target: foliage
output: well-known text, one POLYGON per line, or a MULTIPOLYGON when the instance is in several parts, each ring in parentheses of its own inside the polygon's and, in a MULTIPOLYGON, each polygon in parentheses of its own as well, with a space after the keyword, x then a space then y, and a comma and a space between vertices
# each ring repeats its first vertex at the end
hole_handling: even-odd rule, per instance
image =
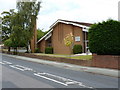
POLYGON ((47 32, 48 34, 48 31, 45 31, 45 32, 39 29, 37 31, 37 40, 38 40, 43 37, 47 32))
POLYGON ((35 53, 40 53, 40 49, 39 48, 35 48, 35 53))
POLYGON ((21 17, 22 17, 21 21, 22 19, 22 28, 26 33, 25 37, 24 35, 25 40, 27 40, 27 50, 28 52, 28 48, 30 44, 31 39, 33 38, 34 32, 33 32, 35 28, 36 30, 36 22, 37 16, 40 10, 40 3, 42 2, 37 2, 37 0, 27 0, 27 2, 24 2, 21 0, 18 2, 17 3, 18 14, 19 12, 21 17))
POLYGON ((53 48, 52 47, 48 47, 46 48, 45 49, 45 53, 48 54, 53 54, 53 48))
POLYGON ((73 36, 71 32, 70 34, 66 34, 68 35, 64 38, 64 42, 66 46, 71 46, 73 42, 73 36))
POLYGON ((82 53, 82 46, 80 45, 74 45, 73 50, 74 55, 75 54, 82 53))
POLYGON ((12 47, 12 40, 10 39, 8 39, 4 41, 4 45, 8 47, 12 47))
POLYGON ((25 47, 27 42, 25 38, 25 34, 26 34, 23 29, 22 24, 22 18, 19 13, 17 13, 13 16, 12 25, 13 23, 12 30, 11 36, 10 36, 13 43, 14 44, 13 47, 25 47), (17 21, 16 22, 16 20, 17 20, 17 21))
POLYGON ((12 46, 10 44, 10 47, 13 47, 16 48, 16 52, 17 51, 17 47, 26 47, 28 48, 31 38, 32 40, 33 35, 33 31, 36 27, 36 22, 37 16, 39 12, 40 8, 40 3, 42 2, 38 2, 35 0, 26 0, 29 2, 23 2, 23 0, 19 0, 21 1, 17 2, 17 6, 18 12, 14 12, 14 9, 12 9, 8 12, 5 11, 1 14, 3 15, 2 22, 2 37, 3 41, 8 40, 4 43, 8 43, 8 44, 5 44, 9 46, 9 45, 8 41, 9 42, 13 43, 12 44, 12 46))
POLYGON ((110 54, 111 56, 111 54, 116 55, 120 55, 120 22, 113 20, 106 20, 108 21, 103 21, 103 22, 92 25, 90 29, 89 30, 88 37, 89 35, 89 48, 92 53, 102 54, 106 55, 110 54))
POLYGON ((37 40, 39 40, 44 34, 44 32, 42 30, 38 29, 37 32, 37 40))
POLYGON ((12 30, 12 19, 13 17, 16 13, 15 14, 14 9, 10 9, 9 12, 5 11, 1 13, 2 17, 2 41, 4 41, 10 38, 10 37, 12 30))

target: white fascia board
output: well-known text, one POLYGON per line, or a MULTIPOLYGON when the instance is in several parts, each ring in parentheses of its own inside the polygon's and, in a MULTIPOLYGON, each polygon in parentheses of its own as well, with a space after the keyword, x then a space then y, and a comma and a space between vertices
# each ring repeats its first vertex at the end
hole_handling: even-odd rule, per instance
POLYGON ((46 34, 40 39, 39 39, 37 43, 38 43, 42 40, 49 34, 53 31, 53 29, 49 29, 51 30, 46 34))
POLYGON ((60 22, 66 24, 71 24, 75 26, 82 27, 83 29, 83 31, 88 32, 88 28, 90 27, 87 26, 74 23, 65 21, 58 20, 51 26, 49 27, 52 28, 56 25, 56 24, 60 22))
POLYGON ((45 37, 45 40, 47 40, 53 35, 51 33, 49 34, 45 37))

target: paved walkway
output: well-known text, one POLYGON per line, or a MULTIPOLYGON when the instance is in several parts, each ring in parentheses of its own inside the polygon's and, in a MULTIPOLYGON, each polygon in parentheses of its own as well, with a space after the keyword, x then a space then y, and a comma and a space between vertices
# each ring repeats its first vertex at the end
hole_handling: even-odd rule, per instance
POLYGON ((73 70, 82 71, 88 72, 92 73, 105 75, 110 76, 116 77, 120 77, 118 74, 119 71, 114 69, 107 69, 103 68, 89 67, 82 66, 70 64, 58 62, 53 61, 49 61, 40 59, 32 58, 21 56, 14 55, 2 54, 4 55, 15 58, 27 61, 35 62, 38 63, 50 65, 57 67, 69 69, 73 70))

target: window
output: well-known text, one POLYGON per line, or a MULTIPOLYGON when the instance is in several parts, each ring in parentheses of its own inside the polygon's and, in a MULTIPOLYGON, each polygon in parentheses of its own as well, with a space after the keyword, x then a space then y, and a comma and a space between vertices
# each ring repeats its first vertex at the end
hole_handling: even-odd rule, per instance
POLYGON ((76 36, 75 39, 76 43, 78 41, 80 41, 80 36, 76 36))

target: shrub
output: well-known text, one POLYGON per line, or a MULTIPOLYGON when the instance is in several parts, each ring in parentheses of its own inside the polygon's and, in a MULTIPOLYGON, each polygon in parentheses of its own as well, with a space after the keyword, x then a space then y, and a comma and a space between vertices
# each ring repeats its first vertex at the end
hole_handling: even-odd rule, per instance
POLYGON ((45 53, 48 54, 53 54, 53 48, 52 47, 48 47, 46 48, 45 49, 45 53))
POLYGON ((89 48, 92 53, 107 55, 109 54, 110 55, 119 55, 120 53, 120 23, 119 21, 109 20, 105 22, 104 20, 102 23, 100 23, 92 25, 90 29, 89 30, 88 34, 89 42, 89 48))
POLYGON ((82 53, 82 46, 80 45, 74 45, 73 50, 74 55, 75 54, 82 53))
POLYGON ((35 48, 35 53, 40 53, 40 49, 39 48, 35 48))

